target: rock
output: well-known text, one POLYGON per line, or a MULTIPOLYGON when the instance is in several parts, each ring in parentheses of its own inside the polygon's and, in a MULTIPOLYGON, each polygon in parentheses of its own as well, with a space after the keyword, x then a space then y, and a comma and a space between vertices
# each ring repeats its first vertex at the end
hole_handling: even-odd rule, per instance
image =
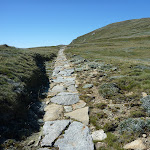
POLYGON ((72 111, 72 107, 70 106, 64 106, 65 112, 71 112, 72 111))
POLYGON ((62 66, 57 66, 59 67, 55 67, 55 70, 54 68, 52 76, 57 76, 60 71, 61 69, 62 71, 62 66))
POLYGON ((57 77, 57 78, 52 80, 52 82, 57 83, 61 83, 65 82, 65 79, 64 78, 60 76, 61 77, 57 77))
POLYGON ((43 133, 44 137, 41 142, 41 146, 43 147, 44 146, 52 146, 52 144, 54 141, 62 132, 70 122, 69 120, 58 120, 56 121, 49 121, 45 122, 44 126, 43 127, 43 133))
POLYGON ((146 94, 148 93, 143 92, 142 91, 142 96, 143 98, 149 95, 146 94))
POLYGON ((75 77, 64 77, 65 81, 67 82, 71 82, 75 81, 75 77))
POLYGON ((67 90, 70 92, 77 92, 77 90, 75 86, 76 85, 72 85, 68 86, 67 90))
POLYGON ((81 100, 77 103, 72 105, 73 109, 73 110, 82 108, 87 104, 82 100, 81 100))
POLYGON ((30 146, 34 144, 35 142, 36 141, 32 140, 26 145, 30 146))
POLYGON ((74 111, 67 113, 64 114, 64 116, 72 118, 82 122, 83 124, 88 125, 89 121, 88 109, 90 108, 86 107, 84 108, 78 109, 74 111))
POLYGON ((92 138, 89 132, 89 128, 81 123, 74 121, 65 132, 64 137, 65 138, 59 139, 55 142, 54 146, 58 146, 59 148, 59 150, 94 150, 94 145, 92 139, 92 138))
POLYGON ((145 138, 148 136, 146 134, 142 134, 142 137, 145 138))
POLYGON ((65 64, 64 66, 65 68, 69 68, 71 66, 69 64, 65 64))
POLYGON ((100 150, 102 148, 106 148, 107 147, 106 143, 102 142, 97 142, 95 145, 96 150, 100 150))
POLYGON ((79 72, 84 71, 84 68, 82 67, 80 68, 76 68, 75 71, 79 72))
POLYGON ((93 86, 93 84, 86 84, 82 87, 85 88, 92 88, 93 86))
POLYGON ((142 150, 146 149, 146 147, 141 139, 138 139, 134 141, 125 145, 123 148, 126 149, 135 149, 142 150))
POLYGON ((62 105, 71 105, 77 103, 79 101, 79 97, 78 94, 74 93, 64 92, 62 92, 60 93, 54 97, 52 99, 51 97, 51 102, 56 103, 62 105))
POLYGON ((101 141, 107 138, 107 136, 102 129, 100 130, 99 130, 92 132, 92 136, 93 140, 101 141))
POLYGON ((58 119, 62 114, 63 110, 63 107, 60 105, 55 104, 51 104, 49 105, 45 108, 45 110, 46 112, 44 116, 44 121, 50 121, 58 119))
POLYGON ((58 74, 64 76, 70 76, 74 73, 74 69, 64 69, 64 70, 59 72, 58 74))
POLYGON ((57 85, 53 87, 51 91, 51 92, 55 93, 64 92, 66 91, 66 88, 62 85, 57 85))

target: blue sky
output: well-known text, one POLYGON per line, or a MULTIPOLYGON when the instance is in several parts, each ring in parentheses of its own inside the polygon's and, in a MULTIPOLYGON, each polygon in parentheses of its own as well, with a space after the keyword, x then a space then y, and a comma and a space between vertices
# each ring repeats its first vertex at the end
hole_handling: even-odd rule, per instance
POLYGON ((134 19, 150 17, 150 10, 149 8, 150 4, 150 0, 0 0, 0 44, 7 44, 13 46, 25 48, 29 47, 44 46, 48 46, 62 44, 68 44, 74 39, 78 37, 91 31, 104 26, 111 23, 116 22, 132 19, 134 19))

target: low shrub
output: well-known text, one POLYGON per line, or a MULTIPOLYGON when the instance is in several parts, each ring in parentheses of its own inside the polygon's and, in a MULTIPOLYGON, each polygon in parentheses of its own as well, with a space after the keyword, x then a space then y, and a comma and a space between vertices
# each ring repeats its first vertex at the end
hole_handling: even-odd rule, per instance
POLYGON ((145 119, 135 118, 129 118, 125 120, 120 123, 119 127, 120 133, 122 133, 123 135, 124 132, 137 133, 139 134, 150 131, 150 119, 144 120, 145 119))
POLYGON ((114 96, 119 93, 119 89, 115 83, 106 83, 102 85, 99 90, 100 94, 103 94, 101 95, 105 98, 109 98, 113 96, 114 96))
POLYGON ((132 118, 145 117, 146 115, 144 111, 140 110, 134 110, 136 111, 131 111, 130 114, 131 119, 132 118))
POLYGON ((140 100, 142 103, 142 107, 145 109, 149 116, 150 116, 150 95, 149 95, 145 97, 140 100))
POLYGON ((114 130, 118 127, 118 123, 116 122, 108 122, 110 123, 106 123, 103 128, 105 132, 114 131, 116 131, 114 130))
POLYGON ((108 144, 107 145, 107 147, 108 145, 107 150, 109 149, 122 150, 123 150, 122 146, 120 142, 118 142, 118 137, 113 134, 110 132, 107 133, 107 138, 103 141, 108 144))
POLYGON ((96 104, 96 107, 100 109, 104 109, 108 106, 107 105, 106 103, 100 103, 96 104))

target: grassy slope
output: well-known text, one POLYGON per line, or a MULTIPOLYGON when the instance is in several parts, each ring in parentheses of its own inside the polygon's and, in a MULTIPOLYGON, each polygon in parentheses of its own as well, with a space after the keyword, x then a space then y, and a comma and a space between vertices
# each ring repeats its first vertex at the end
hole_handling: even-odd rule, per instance
MULTIPOLYGON (((92 32, 77 38, 68 46, 68 50, 66 52, 80 55, 87 59, 92 61, 95 60, 104 62, 110 64, 112 64, 120 69, 121 72, 119 74, 125 75, 129 75, 129 77, 137 81, 137 85, 139 85, 139 87, 140 91, 144 91, 148 93, 150 93, 150 87, 149 82, 150 78, 149 76, 150 70, 148 69, 143 69, 145 70, 140 69, 134 70, 133 68, 137 66, 137 65, 144 66, 149 66, 150 62, 150 27, 149 22, 150 24, 150 18, 146 18, 142 19, 130 20, 117 23, 114 23, 102 28, 96 30, 92 32)), ((117 73, 113 75, 118 75, 118 73, 117 73)))
MULTIPOLYGON (((46 77, 44 71, 44 61, 48 60, 52 60, 56 55, 59 49, 59 47, 47 47, 39 48, 23 49, 19 49, 14 47, 10 47, 6 45, 1 45, 0 48, 0 101, 0 111, 2 119, 7 114, 13 114, 12 116, 14 117, 14 114, 20 114, 25 110, 28 104, 35 99, 36 99, 40 90, 42 86, 46 84, 46 77)), ((6 120, 8 119, 6 116, 6 120)), ((0 122, 3 123, 5 122, 0 122)))
MULTIPOLYGON (((148 117, 148 115, 145 115, 145 110, 141 107, 140 100, 142 96, 142 92, 147 92, 145 93, 150 94, 150 38, 150 18, 146 18, 142 19, 138 19, 125 21, 111 24, 101 28, 79 37, 70 44, 65 51, 68 57, 74 54, 79 55, 86 59, 90 61, 95 61, 101 63, 110 64, 118 69, 114 70, 101 70, 96 78, 92 81, 93 79, 88 80, 93 83, 99 91, 100 96, 104 96, 104 101, 107 105, 107 110, 109 110, 114 116, 110 122, 110 119, 99 117, 98 115, 90 113, 91 115, 90 122, 98 128, 102 128, 108 132, 108 128, 117 128, 114 130, 118 133, 118 128, 114 127, 114 123, 120 124, 120 121, 123 121, 127 118, 139 118, 142 116, 148 117), (101 88, 105 83, 109 84, 114 83, 119 89, 119 93, 113 95, 109 95, 110 89, 106 89, 106 91, 101 88), (123 109, 125 114, 114 112, 108 100, 112 100, 118 110, 117 105, 121 106, 121 103, 125 105, 123 109), (121 75, 123 76, 121 78, 117 77, 121 75), (101 126, 102 123, 105 123, 105 125, 101 126), (100 92, 103 90, 103 93, 100 92), (113 121, 115 118, 115 122, 113 121)), ((122 144, 129 142, 137 138, 138 134, 130 132, 130 136, 126 132, 127 138, 123 135, 119 135, 119 138, 114 141, 120 143, 119 139, 122 139, 122 144)), ((112 149, 120 149, 111 143, 114 143, 110 136, 106 142, 112 149)), ((79 74, 79 80, 81 76, 89 76, 88 72, 84 72, 79 74)), ((91 108, 95 108, 102 103, 96 105, 93 103, 89 103, 91 106, 91 108)), ((83 91, 89 94, 88 90, 83 89, 81 88, 80 92, 84 95, 83 91)), ((114 132, 110 129, 108 135, 114 132)), ((146 129, 148 133, 149 129, 146 129)), ((85 84, 81 85, 81 87, 85 84)))

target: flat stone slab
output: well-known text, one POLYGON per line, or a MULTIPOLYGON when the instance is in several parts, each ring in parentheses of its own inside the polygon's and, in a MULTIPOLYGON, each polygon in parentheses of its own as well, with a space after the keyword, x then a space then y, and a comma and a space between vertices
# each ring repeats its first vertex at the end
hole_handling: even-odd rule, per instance
POLYGON ((56 93, 61 92, 67 91, 66 90, 66 88, 62 85, 57 85, 53 87, 51 91, 52 92, 56 93))
POLYGON ((58 66, 54 68, 56 69, 53 70, 53 72, 52 76, 57 76, 60 71, 61 71, 63 67, 62 66, 58 66))
POLYGON ((55 97, 51 98, 51 102, 56 103, 62 105, 71 105, 77 103, 79 101, 79 97, 78 94, 74 93, 64 92, 60 92, 62 93, 57 94, 55 97))
POLYGON ((74 69, 64 69, 64 70, 59 72, 58 75, 66 76, 70 76, 74 73, 74 69))
POLYGON ((68 86, 67 90, 70 92, 78 92, 75 86, 76 85, 71 85, 69 86, 68 86))
POLYGON ((86 84, 82 87, 85 88, 92 88, 93 86, 93 84, 86 84))
POLYGON ((138 139, 134 141, 125 145, 123 148, 125 149, 129 149, 140 150, 146 150, 146 147, 141 139, 138 139))
POLYGON ((64 106, 65 113, 66 112, 71 112, 72 110, 72 106, 64 106))
POLYGON ((69 127, 68 130, 65 131, 64 137, 65 138, 59 139, 55 142, 54 146, 59 147, 59 150, 94 150, 94 145, 92 139, 92 138, 89 132, 89 128, 81 123, 79 122, 74 121, 69 127))
POLYGON ((61 116, 62 116, 63 111, 63 107, 64 106, 55 104, 51 104, 47 106, 46 106, 44 110, 45 110, 44 121, 52 121, 57 119, 61 116))
POLYGON ((105 134, 104 132, 101 128, 101 130, 99 130, 92 132, 92 136, 93 140, 101 141, 107 138, 106 132, 105 134))
POLYGON ((60 76, 61 77, 56 77, 58 78, 51 80, 55 83, 61 83, 65 82, 65 79, 64 78, 60 76))
POLYGON ((77 120, 81 122, 86 125, 88 125, 89 121, 89 117, 88 113, 89 107, 83 107, 85 108, 78 109, 74 111, 67 113, 64 114, 64 116, 72 118, 77 120))
POLYGON ((66 77, 58 76, 57 78, 52 80, 54 83, 62 83, 71 84, 75 84, 75 78, 73 77, 66 77))
POLYGON ((82 108, 86 106, 86 103, 82 100, 81 100, 77 103, 72 105, 73 109, 73 110, 82 108))
POLYGON ((42 147, 47 146, 52 146, 52 144, 54 141, 62 132, 66 127, 68 124, 69 126, 70 121, 68 120, 59 120, 55 121, 49 121, 45 122, 44 126, 43 127, 43 133, 44 137, 41 142, 41 145, 42 147))

